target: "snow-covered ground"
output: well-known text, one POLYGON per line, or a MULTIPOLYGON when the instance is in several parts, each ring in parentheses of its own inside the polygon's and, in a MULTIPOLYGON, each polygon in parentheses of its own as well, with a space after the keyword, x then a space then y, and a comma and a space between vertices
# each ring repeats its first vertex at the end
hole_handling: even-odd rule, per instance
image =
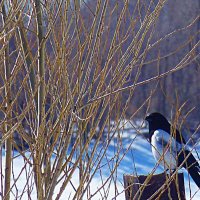
MULTIPOLYGON (((96 188, 101 188, 102 184, 106 181, 110 174, 110 169, 121 157, 122 159, 118 167, 111 180, 111 182, 107 182, 105 187, 92 198, 92 200, 97 200, 106 199, 111 200, 117 195, 115 199, 120 200, 124 200, 125 198, 123 183, 123 174, 131 174, 146 175, 150 173, 154 168, 156 164, 151 152, 151 148, 149 142, 143 137, 138 134, 133 130, 129 129, 128 131, 124 131, 121 135, 121 139, 119 141, 119 137, 115 137, 111 142, 107 151, 101 163, 101 168, 96 173, 90 185, 90 190, 92 194, 98 189, 96 188), (113 159, 120 145, 120 149, 121 147, 119 159, 113 159), (106 192, 105 188, 108 188, 109 183, 111 187, 106 192), (108 167, 108 160, 111 159, 109 162, 110 165, 108 167), (105 199, 104 196, 108 193, 108 195, 105 199), (126 155, 123 157, 125 151, 126 155)), ((14 193, 18 192, 19 196, 24 189, 26 177, 28 172, 21 172, 22 168, 24 165, 24 161, 20 156, 14 159, 13 169, 15 174, 15 180, 18 174, 20 174, 16 182, 17 190, 13 186, 12 190, 14 193)), ((188 182, 188 175, 184 169, 185 181, 187 199, 191 199, 198 200, 200 199, 200 192, 197 187, 192 181, 188 182), (189 189, 189 183, 192 190, 191 192, 189 189)), ((74 191, 72 187, 68 186, 64 192, 62 196, 61 200, 71 199, 70 196, 73 197, 74 191)), ((71 182, 73 183, 74 187, 78 186, 78 182, 79 178, 78 170, 76 170, 72 178, 71 182)), ((36 192, 33 190, 31 197, 31 199, 36 200, 36 192)), ((155 173, 159 173, 163 171, 161 167, 158 167, 155 173)), ((54 197, 56 197, 60 184, 56 189, 54 197)), ((19 197, 18 199, 30 199, 24 196, 21 198, 19 197)), ((100 150, 103 144, 99 144, 98 149, 100 150)), ((5 164, 3 160, 3 168, 5 164)), ((87 199, 86 195, 83 199, 87 199)), ((91 147, 93 144, 91 142, 91 147)))

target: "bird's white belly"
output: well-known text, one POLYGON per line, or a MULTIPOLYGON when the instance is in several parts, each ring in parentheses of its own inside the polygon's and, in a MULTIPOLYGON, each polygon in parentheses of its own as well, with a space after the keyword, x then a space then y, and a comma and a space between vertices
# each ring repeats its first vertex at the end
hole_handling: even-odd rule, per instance
POLYGON ((152 152, 154 157, 158 163, 159 164, 160 164, 166 169, 176 169, 177 163, 176 158, 176 154, 175 149, 176 151, 176 146, 173 146, 173 142, 169 140, 170 141, 162 140, 162 138, 159 133, 155 132, 152 137, 151 142, 152 148, 152 152))

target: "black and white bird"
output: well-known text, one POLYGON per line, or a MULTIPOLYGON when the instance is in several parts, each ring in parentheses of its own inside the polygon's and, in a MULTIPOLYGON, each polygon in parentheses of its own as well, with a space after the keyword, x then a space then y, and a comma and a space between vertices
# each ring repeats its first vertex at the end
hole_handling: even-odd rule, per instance
POLYGON ((153 156, 160 164, 164 166, 164 169, 172 170, 176 170, 177 168, 181 166, 188 170, 189 173, 192 178, 198 187, 200 188, 200 166, 195 158, 189 149, 184 139, 178 130, 172 131, 173 130, 171 125, 168 121, 162 114, 158 113, 153 113, 148 116, 144 119, 149 122, 149 138, 151 143, 153 156))

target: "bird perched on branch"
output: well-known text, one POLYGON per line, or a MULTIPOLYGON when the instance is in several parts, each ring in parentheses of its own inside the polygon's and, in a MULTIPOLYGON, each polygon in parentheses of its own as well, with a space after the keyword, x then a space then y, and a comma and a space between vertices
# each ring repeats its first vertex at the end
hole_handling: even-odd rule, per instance
POLYGON ((183 167, 187 170, 194 181, 199 188, 200 188, 200 166, 199 164, 187 146, 185 141, 184 139, 178 130, 173 130, 173 128, 166 118, 161 114, 159 113, 153 113, 148 116, 144 119, 149 122, 149 138, 151 143, 153 156, 160 164, 164 166, 165 169, 174 170, 175 170, 179 167, 183 167))

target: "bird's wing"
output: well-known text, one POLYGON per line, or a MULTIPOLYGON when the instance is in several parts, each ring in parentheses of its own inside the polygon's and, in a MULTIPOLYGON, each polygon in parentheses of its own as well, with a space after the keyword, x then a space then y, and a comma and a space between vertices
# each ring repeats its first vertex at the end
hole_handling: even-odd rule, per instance
POLYGON ((161 129, 157 129, 159 130, 154 131, 154 136, 156 139, 157 143, 164 147, 169 146, 170 144, 170 148, 175 151, 179 151, 183 149, 184 147, 184 149, 188 149, 188 147, 184 144, 182 144, 177 141, 167 132, 161 129))
POLYGON ((180 143, 182 143, 186 144, 186 141, 185 140, 178 130, 176 130, 176 136, 175 136, 177 141, 180 143))
MULTIPOLYGON (((155 131, 154 130, 153 139, 154 145, 158 150, 159 153, 160 148, 162 153, 162 148, 166 149, 165 150, 164 159, 165 159, 164 166, 166 162, 167 164, 167 168, 175 168, 176 163, 173 159, 173 158, 177 159, 177 154, 178 156, 178 166, 182 165, 182 166, 186 168, 193 179, 199 188, 200 188, 200 166, 198 162, 192 154, 192 153, 189 149, 184 143, 180 143, 171 136, 171 135, 167 132, 163 130, 159 129, 155 131)), ((158 153, 153 149, 155 155, 157 154, 158 156, 158 153)), ((158 157, 162 155, 160 153, 160 155, 158 157)))

